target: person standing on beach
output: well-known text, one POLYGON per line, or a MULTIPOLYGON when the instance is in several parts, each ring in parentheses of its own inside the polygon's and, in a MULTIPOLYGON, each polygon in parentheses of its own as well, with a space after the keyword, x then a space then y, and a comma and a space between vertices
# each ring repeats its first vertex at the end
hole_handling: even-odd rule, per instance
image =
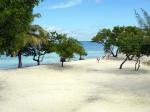
POLYGON ((98 64, 100 60, 100 59, 98 56, 97 58, 98 64))

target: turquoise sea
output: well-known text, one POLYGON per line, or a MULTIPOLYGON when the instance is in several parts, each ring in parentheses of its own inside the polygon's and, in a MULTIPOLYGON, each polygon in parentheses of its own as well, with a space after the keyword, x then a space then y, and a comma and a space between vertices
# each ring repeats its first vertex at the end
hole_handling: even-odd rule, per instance
MULTIPOLYGON (((86 57, 83 57, 86 59, 100 57, 104 55, 103 46, 99 44, 93 42, 87 41, 81 41, 81 42, 88 54, 86 57)), ((0 69, 16 68, 18 63, 18 58, 16 57, 12 57, 14 58, 10 57, 2 56, 0 58, 0 69)), ((49 53, 51 54, 46 54, 44 57, 43 62, 40 63, 42 64, 48 64, 55 63, 59 62, 59 56, 55 53, 49 53)), ((26 66, 33 66, 37 65, 37 63, 31 59, 33 59, 33 57, 31 56, 27 57, 23 56, 22 59, 23 64, 24 68, 26 66)), ((73 59, 74 60, 78 60, 79 58, 80 57, 75 55, 73 59)))

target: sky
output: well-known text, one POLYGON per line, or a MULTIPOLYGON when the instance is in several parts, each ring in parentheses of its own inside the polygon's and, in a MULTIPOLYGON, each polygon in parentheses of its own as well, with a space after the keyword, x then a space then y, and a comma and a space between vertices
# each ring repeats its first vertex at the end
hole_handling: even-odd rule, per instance
POLYGON ((91 39, 100 29, 105 28, 112 28, 115 26, 127 26, 129 25, 138 26, 138 24, 134 11, 137 10, 138 12, 142 14, 140 9, 142 8, 145 9, 150 15, 150 0, 45 0, 39 4, 40 5, 34 8, 34 13, 40 13, 41 17, 34 20, 33 24, 37 24, 40 25, 44 28, 49 31, 55 31, 55 30, 60 33, 67 33, 69 37, 70 36, 82 41, 92 40, 91 39))

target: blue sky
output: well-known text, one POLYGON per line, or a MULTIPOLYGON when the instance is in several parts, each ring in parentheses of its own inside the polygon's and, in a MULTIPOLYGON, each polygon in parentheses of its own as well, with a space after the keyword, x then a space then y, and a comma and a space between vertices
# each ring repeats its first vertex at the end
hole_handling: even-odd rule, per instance
POLYGON ((34 9, 35 14, 36 13, 40 13, 42 16, 39 18, 34 20, 33 24, 38 24, 50 31, 54 31, 55 30, 62 33, 66 33, 70 36, 72 36, 78 39, 79 40, 89 40, 102 28, 111 28, 118 25, 120 26, 125 25, 135 25, 137 26, 138 24, 135 17, 134 12, 135 9, 141 13, 140 8, 142 8, 149 12, 150 12, 150 0, 44 0, 39 6, 34 9))

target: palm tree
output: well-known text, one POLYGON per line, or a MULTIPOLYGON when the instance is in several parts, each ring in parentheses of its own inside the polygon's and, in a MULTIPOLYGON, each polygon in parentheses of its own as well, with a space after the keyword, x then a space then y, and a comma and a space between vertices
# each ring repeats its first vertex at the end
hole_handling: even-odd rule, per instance
POLYGON ((18 59, 19 63, 18 64, 18 68, 21 68, 22 66, 22 55, 23 55, 27 56, 32 55, 34 56, 33 60, 38 62, 39 65, 40 63, 40 56, 46 54, 44 53, 42 54, 40 50, 41 50, 43 46, 47 41, 48 37, 47 39, 47 33, 41 26, 37 25, 31 25, 30 28, 30 30, 28 34, 26 34, 26 35, 23 41, 24 41, 24 45, 22 46, 24 46, 20 51, 18 54, 18 59), (36 57, 38 54, 38 59, 36 59, 36 57))

